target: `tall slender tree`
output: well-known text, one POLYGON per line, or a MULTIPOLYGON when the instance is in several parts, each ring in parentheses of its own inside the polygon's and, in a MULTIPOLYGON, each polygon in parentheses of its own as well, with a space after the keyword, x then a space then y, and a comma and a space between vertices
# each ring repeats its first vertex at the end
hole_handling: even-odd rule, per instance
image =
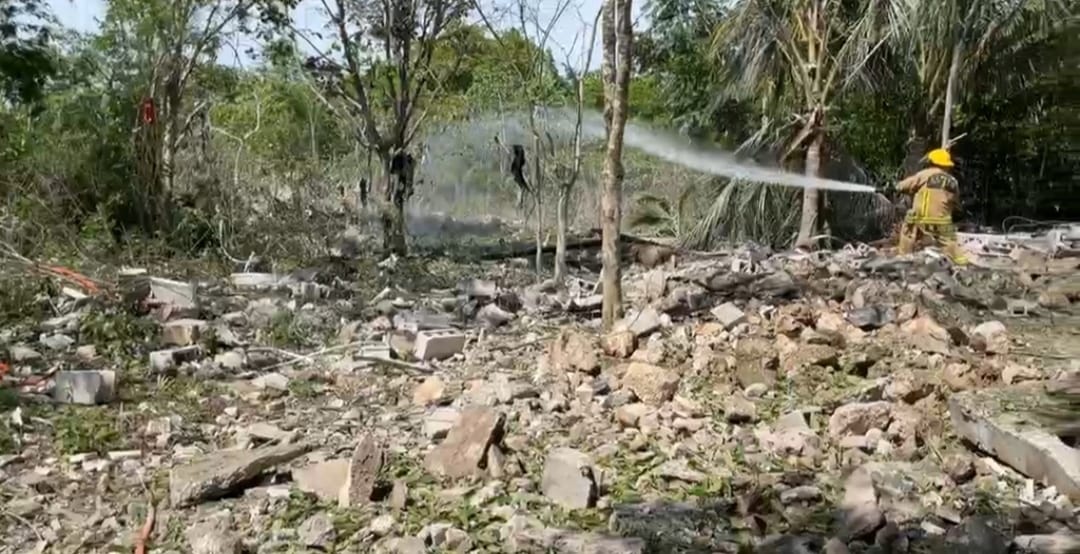
POLYGON ((605 0, 602 16, 603 57, 602 76, 604 87, 604 117, 607 134, 607 142, 602 181, 601 214, 602 244, 602 324, 605 329, 610 329, 622 314, 620 246, 622 187, 624 172, 622 157, 624 133, 627 117, 628 101, 632 56, 632 0, 605 0))

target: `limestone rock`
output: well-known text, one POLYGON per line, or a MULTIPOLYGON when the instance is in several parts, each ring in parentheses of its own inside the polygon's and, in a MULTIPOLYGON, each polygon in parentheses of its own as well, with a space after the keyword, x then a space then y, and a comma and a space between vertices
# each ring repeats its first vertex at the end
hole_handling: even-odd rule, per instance
POLYGON ((336 537, 336 532, 333 521, 330 514, 326 512, 320 512, 309 517, 301 523, 297 530, 301 543, 305 546, 315 548, 321 550, 328 550, 333 544, 336 537))
POLYGON ((344 508, 362 505, 370 501, 374 492, 378 477, 385 460, 385 453, 381 444, 371 435, 366 435, 357 445, 350 460, 345 482, 339 492, 338 501, 339 507, 344 508))
POLYGON ((637 347, 637 338, 633 332, 629 331, 622 331, 608 334, 602 340, 602 348, 606 355, 622 359, 629 358, 633 353, 637 347))
POLYGON ((906 338, 910 345, 924 352, 947 354, 951 340, 949 332, 930 317, 924 315, 908 321, 901 326, 901 333, 906 338))
POLYGON ((864 435, 871 429, 883 429, 887 427, 891 418, 892 407, 889 402, 877 401, 878 402, 855 403, 843 405, 836 409, 830 418, 828 425, 828 433, 833 439, 838 439, 848 435, 864 435))
POLYGON ((563 329, 550 345, 549 357, 552 370, 557 372, 576 371, 592 374, 598 373, 600 369, 600 361, 596 341, 592 336, 576 331, 568 329, 563 329))
POLYGON ((579 509, 592 507, 596 502, 597 489, 590 458, 580 451, 568 448, 557 448, 548 453, 545 463, 541 483, 541 490, 546 497, 567 509, 579 509))
POLYGON ((350 465, 350 459, 334 459, 296 469, 292 473, 293 480, 299 490, 313 494, 323 502, 338 502, 341 490, 345 486, 350 465))
POLYGON ((634 393, 642 402, 653 405, 659 405, 672 399, 677 391, 680 379, 677 374, 662 367, 640 362, 633 362, 626 367, 622 380, 623 385, 634 393))
POLYGON ((435 376, 431 376, 415 388, 413 394, 413 404, 422 407, 427 407, 432 405, 441 404, 446 400, 446 385, 441 378, 435 376))
POLYGON ((240 541, 233 531, 230 519, 227 515, 217 515, 206 521, 191 526, 185 532, 190 554, 237 554, 240 550, 240 541))
POLYGON ((746 314, 732 302, 728 302, 715 307, 711 310, 711 314, 728 332, 738 325, 747 321, 746 314))
POLYGON ((845 481, 843 498, 840 504, 843 520, 843 534, 850 539, 860 538, 874 532, 884 522, 884 517, 878 506, 878 496, 875 488, 872 474, 867 469, 859 467, 845 481))
POLYGON ((293 460, 312 448, 306 444, 300 443, 266 447, 250 450, 228 450, 211 453, 181 466, 174 467, 170 472, 169 483, 171 504, 175 507, 182 507, 222 497, 272 467, 293 460))
POLYGON ((425 466, 428 471, 438 476, 456 478, 481 474, 483 470, 482 464, 486 461, 488 448, 501 439, 504 417, 502 413, 484 407, 469 407, 462 411, 458 420, 450 430, 447 438, 425 457, 425 466))
POLYGON ((1009 337, 1005 327, 1000 321, 987 321, 974 328, 970 334, 971 344, 974 349, 985 352, 989 354, 997 354, 1001 355, 1009 353, 1009 337))

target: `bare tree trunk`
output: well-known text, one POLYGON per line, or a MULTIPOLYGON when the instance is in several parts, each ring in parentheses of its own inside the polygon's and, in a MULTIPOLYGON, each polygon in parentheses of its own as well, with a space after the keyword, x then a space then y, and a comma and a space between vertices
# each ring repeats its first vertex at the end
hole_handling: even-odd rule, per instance
POLYGON ((604 116, 607 129, 607 146, 603 174, 603 192, 601 200, 601 218, 603 277, 602 325, 605 330, 610 330, 618 318, 622 317, 621 272, 619 253, 619 237, 621 218, 621 186, 625 171, 621 160, 626 119, 632 42, 632 0, 605 0, 603 15, 603 46, 604 52, 602 72, 605 99, 604 116))
POLYGON ((412 194, 415 175, 415 161, 411 155, 402 150, 384 160, 386 187, 382 213, 383 235, 383 248, 385 253, 403 256, 407 254, 407 249, 404 208, 407 201, 412 194))
MULTIPOLYGON (((170 227, 169 217, 170 213, 169 206, 174 191, 175 179, 175 159, 178 141, 178 123, 177 118, 172 111, 174 107, 169 105, 163 124, 160 161, 160 188, 156 197, 152 199, 155 207, 156 229, 166 229, 170 227)), ((166 102, 167 106, 172 103, 166 102)))
POLYGON ((539 278, 542 271, 543 229, 543 211, 542 207, 543 171, 541 157, 543 153, 541 140, 535 119, 536 105, 530 105, 530 113, 529 117, 530 127, 533 137, 533 168, 532 175, 534 199, 534 210, 536 215, 535 230, 535 269, 539 278))
POLYGON ((957 41, 953 48, 951 61, 946 86, 946 91, 944 103, 944 109, 941 133, 941 148, 946 148, 949 146, 951 130, 955 89, 957 80, 962 53, 962 41, 957 41))
POLYGON ((567 273, 566 254, 567 246, 568 210, 569 200, 571 193, 572 184, 562 184, 559 188, 556 210, 556 241, 554 275, 555 282, 561 283, 566 279, 567 273))
MULTIPOLYGON (((806 188, 803 193, 803 198, 801 220, 795 246, 805 248, 812 246, 811 241, 818 227, 820 200, 820 189, 814 188, 806 188)), ((805 175, 812 177, 820 177, 821 155, 822 146, 824 141, 824 133, 820 128, 814 131, 815 135, 806 152, 805 165, 805 175)))

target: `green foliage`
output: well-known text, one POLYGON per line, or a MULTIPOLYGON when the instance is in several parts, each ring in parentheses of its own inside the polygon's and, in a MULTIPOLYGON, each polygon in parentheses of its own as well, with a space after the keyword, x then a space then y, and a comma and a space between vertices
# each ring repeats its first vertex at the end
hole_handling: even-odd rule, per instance
POLYGON ((90 453, 104 454, 110 451, 122 449, 128 446, 126 431, 114 408, 106 407, 66 407, 61 409, 61 413, 54 419, 56 449, 63 454, 90 453))
MULTIPOLYGON (((216 6, 215 21, 228 14, 244 33, 253 14, 234 12, 236 0, 109 0, 102 28, 84 37, 57 27, 42 0, 12 0, 0 6, 0 214, 5 240, 33 258, 51 252, 46 243, 76 244, 87 257, 97 258, 148 245, 187 253, 225 248, 236 258, 255 252, 277 258, 317 254, 343 220, 336 194, 353 189, 361 177, 378 182, 380 169, 367 167, 368 153, 358 146, 358 120, 335 95, 339 71, 314 71, 295 42, 282 35, 246 34, 266 44, 260 63, 241 70, 212 62, 222 37, 202 36, 198 25, 216 6), (191 53, 202 38, 207 39, 174 110, 181 123, 192 118, 178 145, 175 179, 182 200, 162 219, 153 209, 160 193, 143 172, 151 162, 144 138, 134 132, 139 102, 154 88, 160 98, 163 81, 152 73, 166 43, 191 53)), ((923 1, 872 3, 898 8, 887 17, 861 2, 830 3, 831 57, 824 62, 840 72, 825 98, 828 176, 883 185, 902 176, 904 162, 938 139, 945 77, 955 37, 965 37, 952 135, 965 134, 955 146, 966 221, 993 224, 1010 215, 1066 220, 1080 215, 1080 157, 1075 149, 1080 121, 1074 98, 1080 96, 1078 6, 1056 0, 1022 0, 1016 13, 1002 11, 1005 2, 923 1), (865 65, 849 62, 863 58, 887 29, 888 37, 865 65), (977 10, 975 19, 947 15, 977 10)), ((748 7, 770 6, 793 22, 806 2, 653 0, 644 7, 650 24, 635 35, 635 74, 630 87, 630 117, 705 140, 770 163, 803 126, 807 108, 780 50, 783 41, 769 40, 767 18, 749 17, 748 7)), ((515 205, 501 152, 490 143, 486 121, 521 113, 528 105, 571 106, 575 90, 558 61, 517 30, 501 33, 500 40, 456 14, 435 43, 428 80, 415 101, 423 119, 422 141, 429 148, 441 135, 454 134, 459 162, 440 151, 422 162, 438 166, 422 170, 430 185, 454 187, 453 195, 424 197, 423 209, 488 210, 489 206, 441 206, 494 189, 491 202, 515 205)), ((644 192, 631 223, 655 225, 654 231, 709 242, 747 237, 781 245, 787 236, 789 192, 705 183, 705 177, 654 171, 657 160, 634 158, 628 166, 628 194, 644 192)), ((380 128, 387 129, 392 114, 391 68, 365 60, 363 79, 370 86, 380 128)), ((850 221, 880 208, 877 201, 829 194, 833 232, 858 233, 850 221)), ((568 169, 571 148, 561 135, 546 162, 548 177, 568 169)), ((604 107, 598 67, 583 76, 587 110, 604 107)), ((0 317, 10 320, 27 291, 17 285, 0 292, 0 317)), ((581 180, 596 179, 601 161, 589 151, 581 180)), ((259 16, 283 29, 268 10, 259 16)))
POLYGON ((40 99, 47 80, 56 70, 54 54, 49 45, 54 26, 47 5, 40 0, 6 0, 0 4, 0 96, 8 102, 16 104, 34 102, 40 99))

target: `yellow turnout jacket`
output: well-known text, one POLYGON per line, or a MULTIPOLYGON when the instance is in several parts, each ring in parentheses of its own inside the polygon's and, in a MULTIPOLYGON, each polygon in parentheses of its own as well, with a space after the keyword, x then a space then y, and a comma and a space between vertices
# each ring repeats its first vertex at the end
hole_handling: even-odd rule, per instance
POLYGON ((923 170, 903 180, 897 184, 897 191, 907 194, 914 194, 913 205, 906 218, 909 223, 922 224, 952 224, 952 213, 959 193, 958 182, 953 176, 939 168, 932 167, 923 170))

